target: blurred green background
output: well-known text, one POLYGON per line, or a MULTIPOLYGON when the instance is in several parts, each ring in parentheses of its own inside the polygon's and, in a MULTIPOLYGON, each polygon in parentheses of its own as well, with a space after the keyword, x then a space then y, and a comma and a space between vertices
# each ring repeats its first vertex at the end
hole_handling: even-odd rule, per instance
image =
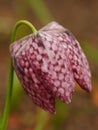
MULTIPOLYGON (((24 19, 29 21, 38 29, 39 29, 50 21, 54 20, 58 22, 70 30, 76 36, 82 47, 89 61, 92 74, 92 81, 93 89, 90 95, 89 94, 80 89, 76 83, 76 90, 73 96, 72 103, 68 105, 64 104, 59 101, 56 102, 56 111, 57 111, 56 115, 50 115, 44 112, 34 105, 25 93, 21 87, 16 76, 15 79, 13 97, 11 110, 8 123, 8 130, 37 130, 43 128, 43 130, 98 130, 98 72, 97 74, 98 66, 98 1, 96 0, 40 0, 0 0, 0 112, 3 113, 7 87, 6 89, 8 75, 9 61, 9 48, 11 36, 11 32, 14 25, 18 20, 24 19)), ((27 27, 23 26, 18 30, 17 40, 18 39, 30 33, 30 31, 27 27)))

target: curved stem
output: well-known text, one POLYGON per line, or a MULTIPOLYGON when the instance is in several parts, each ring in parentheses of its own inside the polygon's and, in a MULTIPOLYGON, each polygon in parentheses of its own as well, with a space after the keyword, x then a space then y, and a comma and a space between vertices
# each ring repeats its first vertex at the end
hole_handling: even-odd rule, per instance
POLYGON ((17 29, 22 25, 24 24, 25 25, 29 27, 30 27, 30 28, 32 32, 33 33, 37 32, 34 26, 29 22, 25 20, 21 20, 17 22, 14 27, 12 34, 11 42, 14 42, 16 38, 17 29))
MULTIPOLYGON (((9 113, 11 104, 12 93, 13 87, 14 72, 14 71, 12 63, 12 61, 10 58, 10 70, 9 75, 8 86, 7 90, 8 88, 7 92, 6 103, 5 104, 4 113, 1 126, 1 130, 6 130, 8 118, 9 113)), ((17 30, 20 26, 24 24, 29 27, 30 27, 30 28, 33 34, 34 32, 35 34, 36 30, 33 25, 29 22, 25 20, 21 20, 19 21, 18 21, 14 27, 12 34, 11 42, 14 42, 16 40, 16 36, 17 30)))

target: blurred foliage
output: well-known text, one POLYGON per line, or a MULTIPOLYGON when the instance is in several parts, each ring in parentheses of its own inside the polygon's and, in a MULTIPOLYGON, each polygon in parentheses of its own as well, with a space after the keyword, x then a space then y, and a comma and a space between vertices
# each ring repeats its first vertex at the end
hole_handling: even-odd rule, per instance
POLYGON ((54 130, 60 130, 61 129, 61 125, 62 127, 65 121, 69 115, 69 106, 65 104, 58 100, 56 102, 56 110, 57 114, 56 114, 54 119, 53 122, 53 126, 54 130))
POLYGON ((38 20, 39 21, 44 25, 45 24, 52 20, 53 20, 53 18, 50 12, 50 11, 43 0, 20 0, 22 1, 19 0, 15 1, 14 2, 16 14, 20 17, 18 18, 24 18, 22 19, 27 18, 31 20, 33 19, 33 21, 35 21, 34 18, 31 17, 31 14, 35 14, 35 16, 38 20))
MULTIPOLYGON (((28 4, 29 3, 37 17, 41 22, 42 24, 43 22, 43 25, 53 20, 51 13, 50 15, 50 10, 48 10, 48 8, 43 1, 44 0, 28 0, 28 4)), ((26 0, 26 1, 27 1, 27 0, 26 0)))
POLYGON ((49 114, 43 110, 42 110, 38 108, 37 111, 37 120, 36 125, 34 130, 43 130, 45 126, 49 120, 49 114))
MULTIPOLYGON (((13 7, 16 14, 13 15, 15 16, 9 17, 1 17, 0 15, 0 33, 10 34, 13 24, 19 19, 27 19, 31 21, 32 21, 32 23, 36 24, 36 25, 40 23, 44 25, 45 24, 52 20, 53 20, 53 18, 50 11, 43 0, 14 0, 13 3, 13 7), (17 14, 17 18, 15 17, 17 14), (37 17, 37 21, 36 19, 37 17)), ((60 130, 64 123, 67 119, 69 115, 70 110, 70 106, 64 104, 59 101, 57 101, 56 108, 57 114, 51 117, 45 112, 38 110, 38 113, 36 115, 36 120, 34 115, 33 114, 34 119, 38 125, 35 125, 38 127, 35 127, 36 130, 44 128, 46 122, 46 125, 49 120, 50 120, 53 126, 53 129, 56 130, 60 130)), ((98 66, 98 48, 93 45, 93 44, 82 41, 81 44, 82 47, 87 57, 92 64, 93 62, 93 67, 94 65, 98 66)), ((20 84, 18 79, 17 78, 16 74, 14 74, 14 85, 12 102, 12 106, 17 109, 18 106, 19 108, 20 99, 23 92, 23 89, 20 84)), ((27 27, 23 26, 18 30, 17 35, 17 39, 18 39, 27 35, 30 33, 31 33, 29 29, 27 27)), ((94 91, 93 98, 94 96, 94 101, 98 102, 97 100, 98 98, 98 89, 97 91, 94 91), (96 95, 95 93, 96 92, 96 95)), ((97 87, 98 86, 96 82, 96 89, 97 87)), ((10 1, 8 0, 8 4, 10 1)), ((96 74, 97 72, 95 68, 96 74)), ((29 119, 28 117, 27 119, 29 119)))
POLYGON ((0 33, 1 33, 9 34, 11 31, 12 25, 11 22, 12 24, 12 19, 8 17, 2 17, 4 16, 1 17, 0 15, 0 33))
POLYGON ((0 130, 1 128, 1 124, 2 120, 1 111, 0 113, 0 130))
POLYGON ((13 89, 12 100, 12 106, 14 106, 17 110, 17 108, 19 105, 20 98, 23 91, 23 88, 22 88, 20 83, 15 73, 14 74, 14 82, 13 87, 14 85, 13 89))
POLYGON ((98 48, 97 48, 91 44, 86 42, 81 42, 84 44, 81 44, 83 49, 87 56, 94 64, 98 65, 98 48))

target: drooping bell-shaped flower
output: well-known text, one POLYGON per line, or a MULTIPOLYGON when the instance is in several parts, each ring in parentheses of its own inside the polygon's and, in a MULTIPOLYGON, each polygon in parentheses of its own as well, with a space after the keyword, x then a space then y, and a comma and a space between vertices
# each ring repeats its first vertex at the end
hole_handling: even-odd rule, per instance
POLYGON ((91 76, 89 66, 86 58, 79 44, 72 34, 66 29, 57 23, 55 22, 51 22, 43 28, 36 33, 27 36, 13 43, 10 47, 10 51, 12 58, 14 68, 19 79, 24 89, 35 104, 36 104, 43 109, 51 113, 55 113, 55 99, 59 99, 64 102, 67 103, 71 102, 72 94, 74 90, 74 80, 76 80, 81 87, 87 91, 91 91, 92 87, 91 86, 91 76))

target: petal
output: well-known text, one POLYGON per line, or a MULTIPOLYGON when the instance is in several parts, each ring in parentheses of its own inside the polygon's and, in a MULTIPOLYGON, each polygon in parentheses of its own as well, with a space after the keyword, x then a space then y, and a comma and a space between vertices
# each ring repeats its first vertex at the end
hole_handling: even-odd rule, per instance
POLYGON ((45 89, 43 82, 40 80, 40 76, 38 72, 38 69, 40 72, 40 64, 37 62, 42 59, 41 54, 42 53, 39 53, 38 47, 42 45, 39 42, 39 46, 37 43, 40 41, 38 41, 36 36, 35 35, 31 35, 29 36, 24 38, 18 41, 13 44, 12 44, 10 48, 13 61, 14 67, 14 68, 19 79, 21 83, 24 88, 24 89, 35 104, 47 111, 51 113, 55 113, 55 99, 53 95, 52 95, 50 90, 45 89))
POLYGON ((60 31, 58 32, 63 31, 65 31, 65 28, 56 22, 54 21, 52 22, 51 22, 45 26, 41 29, 39 30, 42 31, 46 32, 49 31, 60 31))
POLYGON ((70 59, 72 66, 74 74, 74 76, 79 85, 84 89, 89 92, 92 90, 91 79, 91 75, 89 65, 87 59, 80 46, 79 43, 72 34, 68 31, 65 32, 71 41, 70 47, 71 45, 73 49, 73 56, 72 60, 70 57, 70 59))
POLYGON ((39 36, 46 49, 46 54, 49 58, 46 60, 44 64, 47 65, 48 70, 46 72, 47 76, 45 76, 45 78, 44 82, 47 82, 45 83, 50 85, 46 86, 46 89, 50 89, 53 93, 53 95, 57 98, 58 98, 64 102, 68 103, 71 102, 72 94, 74 90, 74 81, 73 74, 70 62, 69 61, 67 54, 65 51, 64 47, 59 43, 61 42, 58 42, 57 35, 59 35, 59 33, 58 32, 50 31, 45 32, 40 31, 39 34, 39 36))
POLYGON ((82 88, 89 92, 92 90, 91 79, 91 75, 89 65, 85 55, 82 50, 78 42, 70 32, 69 30, 65 29, 65 31, 62 30, 57 37, 57 38, 60 43, 61 44, 62 44, 65 49, 66 52, 70 61, 71 66, 73 71, 73 74, 75 79, 82 88))

